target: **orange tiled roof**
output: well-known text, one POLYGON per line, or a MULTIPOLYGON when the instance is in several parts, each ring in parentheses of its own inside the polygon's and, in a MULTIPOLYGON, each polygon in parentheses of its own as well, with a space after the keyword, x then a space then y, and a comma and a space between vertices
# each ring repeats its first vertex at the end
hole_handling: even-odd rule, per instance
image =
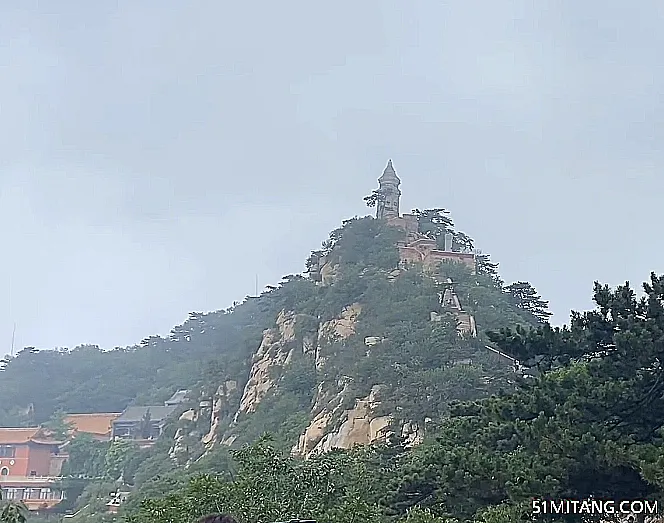
POLYGON ((0 428, 0 444, 25 444, 40 434, 41 429, 37 426, 32 428, 0 428))
POLYGON ((99 435, 105 435, 111 432, 112 426, 112 421, 119 417, 121 413, 94 413, 90 414, 71 414, 66 416, 64 420, 72 425, 77 432, 99 435))

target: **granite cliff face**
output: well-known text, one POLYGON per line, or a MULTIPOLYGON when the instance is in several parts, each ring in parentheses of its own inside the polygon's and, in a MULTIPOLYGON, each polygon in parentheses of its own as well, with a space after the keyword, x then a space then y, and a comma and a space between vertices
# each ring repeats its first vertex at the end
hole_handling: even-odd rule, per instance
MULTIPOLYGON (((255 438, 265 427, 265 419, 271 420, 271 430, 288 427, 288 438, 292 454, 306 457, 336 448, 346 449, 385 440, 392 435, 398 435, 405 445, 415 445, 422 441, 427 418, 436 417, 448 397, 455 400, 454 393, 438 393, 437 388, 446 389, 444 380, 448 379, 461 397, 477 383, 456 385, 459 376, 453 374, 454 361, 471 363, 472 358, 442 357, 440 353, 427 356, 428 346, 447 342, 432 339, 445 331, 449 314, 461 316, 459 299, 454 300, 455 307, 445 310, 441 296, 449 297, 452 291, 446 279, 442 285, 416 268, 405 270, 358 271, 354 285, 361 289, 364 280, 376 287, 375 291, 366 290, 359 299, 341 307, 338 315, 326 318, 284 308, 277 313, 273 326, 265 330, 251 359, 247 374, 226 380, 218 386, 209 403, 201 402, 201 407, 183 415, 198 422, 208 420, 200 440, 208 451, 218 445, 232 446, 249 441, 246 434, 251 432, 255 438), (286 402, 294 379, 299 392, 300 404, 286 402), (393 304, 387 303, 382 293, 395 293, 393 304), (409 336, 420 341, 421 350, 409 340, 409 336), (415 411, 411 404, 417 397, 419 402, 415 411), (444 363, 423 361, 431 357, 444 363), (408 368, 415 369, 410 378, 408 368)), ((324 298, 337 292, 336 287, 347 283, 342 275, 333 285, 312 284, 324 298)), ((450 348, 457 343, 473 344, 459 335, 465 322, 459 321, 456 327, 450 326, 450 348)), ((192 434, 182 427, 178 433, 172 454, 183 453, 183 441, 192 434)))
POLYGON ((385 437, 391 420, 390 416, 375 416, 372 411, 378 404, 376 396, 381 387, 375 385, 368 397, 355 400, 354 408, 347 410, 342 409, 345 391, 343 387, 326 405, 313 411, 317 413, 300 437, 297 444, 292 449, 293 454, 308 456, 312 454, 318 454, 336 448, 348 449, 356 445, 365 445, 379 440, 385 437))
MULTIPOLYGON (((309 405, 302 412, 306 420, 292 446, 292 454, 304 456, 321 453, 336 448, 348 449, 356 445, 364 445, 383 440, 396 432, 407 445, 415 445, 422 440, 424 432, 422 420, 409 419, 408 412, 385 412, 382 397, 390 388, 389 384, 381 382, 378 368, 372 383, 364 383, 369 393, 361 394, 356 384, 357 377, 349 374, 341 363, 352 353, 354 361, 370 358, 373 350, 379 355, 387 339, 383 336, 363 336, 363 303, 354 302, 342 308, 339 316, 323 321, 311 315, 283 309, 278 314, 273 327, 265 330, 261 341, 252 358, 251 365, 243 386, 238 386, 238 380, 229 380, 220 385, 212 401, 209 430, 201 440, 209 449, 216 444, 232 445, 242 437, 242 425, 264 416, 265 401, 279 396, 283 382, 295 362, 309 367, 316 377, 309 405), (223 419, 232 420, 224 425, 223 419)), ((392 286, 404 271, 391 271, 383 273, 382 280, 392 286)), ((428 317, 423 323, 434 323, 428 317)))
MULTIPOLYGON (((181 415, 180 422, 188 422, 178 429, 170 455, 175 458, 187 452, 187 447, 183 442, 188 435, 187 426, 205 418, 209 419, 209 429, 200 440, 209 449, 216 444, 231 445, 237 440, 236 426, 240 418, 255 416, 262 401, 270 394, 278 393, 279 383, 294 358, 308 357, 318 373, 324 375, 329 362, 334 361, 339 345, 357 334, 356 327, 362 312, 361 303, 353 303, 343 309, 339 317, 318 323, 312 316, 283 310, 277 316, 274 328, 265 330, 260 344, 253 357, 248 378, 239 396, 238 380, 227 380, 218 387, 209 407, 204 401, 198 409, 189 409, 181 415), (222 431, 223 420, 231 417, 233 421, 222 431), (233 396, 236 396, 237 407, 232 407, 233 396)), ((291 449, 293 454, 308 456, 336 448, 349 448, 374 442, 385 438, 390 432, 391 416, 374 414, 374 410, 380 403, 381 384, 374 385, 368 395, 360 398, 353 397, 349 377, 334 380, 324 380, 317 383, 310 411, 306 414, 310 420, 291 449)))
MULTIPOLYGON (((255 415, 261 403, 269 393, 278 393, 279 381, 294 358, 308 357, 318 373, 325 375, 326 366, 337 356, 335 349, 346 340, 356 335, 356 326, 362 311, 361 303, 353 303, 343 309, 339 317, 323 322, 318 322, 311 316, 283 310, 278 314, 275 327, 265 331, 261 343, 252 360, 252 365, 237 408, 233 415, 233 422, 223 435, 219 433, 219 420, 229 413, 224 411, 229 395, 234 389, 236 382, 229 386, 228 382, 221 386, 215 395, 210 430, 203 438, 203 443, 210 445, 216 441, 231 446, 237 438, 234 430, 240 418, 255 415)), ((381 385, 375 385, 368 396, 361 398, 353 398, 346 379, 335 380, 327 380, 317 383, 313 402, 308 416, 310 421, 293 447, 292 453, 306 456, 335 448, 350 448, 357 444, 367 444, 386 436, 391 417, 374 415, 373 410, 378 404, 377 396, 381 385), (345 408, 349 401, 355 403, 351 408, 345 408)))
POLYGON ((258 405, 265 396, 276 384, 280 370, 291 361, 296 353, 311 354, 315 349, 315 331, 312 332, 311 324, 317 320, 310 316, 282 310, 276 320, 276 327, 265 331, 260 345, 254 356, 248 380, 244 388, 239 407, 233 418, 236 423, 240 415, 255 412, 258 405))

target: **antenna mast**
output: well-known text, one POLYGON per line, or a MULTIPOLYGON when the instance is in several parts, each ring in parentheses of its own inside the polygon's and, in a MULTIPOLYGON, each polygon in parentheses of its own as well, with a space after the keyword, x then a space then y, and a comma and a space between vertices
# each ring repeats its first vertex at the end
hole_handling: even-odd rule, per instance
POLYGON ((14 356, 15 338, 16 326, 16 322, 14 322, 12 336, 11 347, 11 351, 10 355, 13 357, 14 356))

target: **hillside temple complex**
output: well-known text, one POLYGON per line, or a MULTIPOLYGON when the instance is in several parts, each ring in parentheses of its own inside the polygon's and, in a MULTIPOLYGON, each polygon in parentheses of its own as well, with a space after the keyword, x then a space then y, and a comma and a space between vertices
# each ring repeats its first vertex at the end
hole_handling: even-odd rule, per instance
MULTIPOLYGON (((476 264, 475 254, 471 252, 457 252, 453 250, 452 234, 445 234, 443 249, 440 248, 435 240, 419 232, 418 215, 400 213, 400 181, 390 159, 378 181, 379 185, 375 219, 384 221, 390 225, 406 231, 405 239, 397 243, 401 268, 417 265, 422 266, 423 270, 430 273, 434 271, 439 264, 446 261, 462 263, 474 271, 476 264)), ((475 319, 462 308, 451 281, 447 280, 443 282, 446 290, 440 295, 440 311, 432 313, 431 321, 440 321, 442 311, 446 310, 453 313, 458 318, 460 335, 476 336, 475 319)), ((327 261, 325 256, 320 255, 315 264, 309 271, 309 276, 319 284, 326 285, 332 283, 336 277, 335 268, 327 261)))
POLYGON ((413 214, 399 214, 401 192, 399 188, 401 181, 398 177, 390 159, 382 175, 378 180, 381 197, 377 203, 376 219, 384 220, 389 224, 405 230, 407 234, 406 239, 398 245, 402 265, 413 263, 422 264, 425 270, 432 270, 440 263, 444 261, 452 261, 462 263, 475 270, 475 257, 474 253, 452 252, 452 234, 446 234, 443 250, 438 248, 436 240, 419 233, 417 216, 413 214))

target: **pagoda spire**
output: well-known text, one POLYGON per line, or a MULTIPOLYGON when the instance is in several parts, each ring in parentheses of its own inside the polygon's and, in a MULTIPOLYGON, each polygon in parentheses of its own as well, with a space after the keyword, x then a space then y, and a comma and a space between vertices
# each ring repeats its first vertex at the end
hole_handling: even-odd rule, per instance
POLYGON ((379 178, 379 182, 395 182, 400 185, 400 180, 397 175, 392 163, 392 159, 389 159, 386 167, 383 172, 382 176, 379 178))

